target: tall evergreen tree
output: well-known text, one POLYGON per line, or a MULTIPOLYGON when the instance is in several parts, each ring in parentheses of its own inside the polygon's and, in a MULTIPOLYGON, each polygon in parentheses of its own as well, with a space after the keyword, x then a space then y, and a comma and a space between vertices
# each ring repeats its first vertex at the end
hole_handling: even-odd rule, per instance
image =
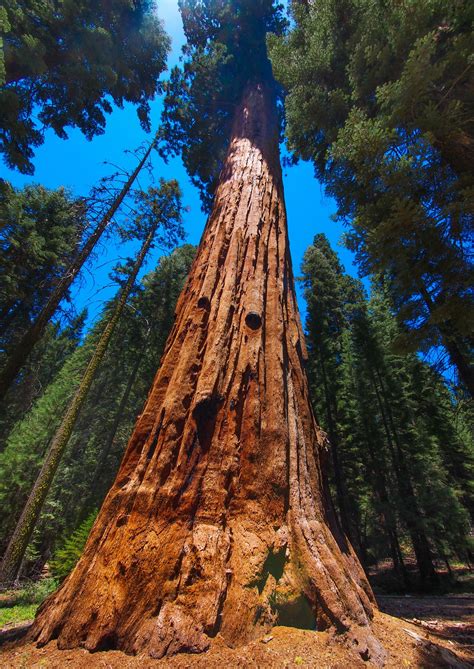
POLYGON ((433 578, 433 571, 429 562, 429 554, 444 558, 449 554, 464 555, 469 529, 469 519, 459 494, 461 480, 453 478, 445 463, 449 456, 450 444, 445 442, 446 428, 450 434, 450 439, 464 454, 466 471, 472 470, 473 457, 472 442, 459 443, 456 427, 449 412, 445 417, 446 426, 442 431, 439 424, 433 424, 426 420, 426 407, 436 405, 438 393, 442 392, 443 381, 413 354, 402 357, 393 352, 392 342, 396 339, 398 328, 390 310, 390 303, 383 291, 375 290, 370 305, 372 326, 376 339, 375 345, 369 350, 367 358, 373 372, 373 384, 380 406, 385 405, 386 424, 384 424, 398 486, 401 517, 407 528, 415 552, 422 582, 433 578), (388 435, 391 431, 394 453, 388 435))
POLYGON ((472 97, 468 95, 472 82, 472 7, 464 0, 447 4, 441 0, 360 3, 356 0, 323 0, 317 3, 292 2, 295 26, 284 40, 272 39, 271 52, 276 75, 289 91, 285 102, 288 140, 295 157, 312 159, 317 176, 324 182, 329 193, 336 197, 339 207, 338 216, 353 226, 347 241, 357 254, 363 274, 383 273, 390 278, 392 295, 403 329, 399 337, 399 347, 411 351, 444 345, 463 385, 474 394, 471 323, 473 318, 472 269, 469 259, 469 239, 472 232, 472 166, 466 158, 473 144, 472 97))
POLYGON ((333 480, 335 484, 337 505, 342 524, 347 526, 361 557, 366 565, 381 547, 380 534, 376 543, 374 538, 381 528, 377 522, 377 532, 370 531, 375 517, 383 518, 382 530, 387 538, 382 551, 388 546, 395 570, 407 581, 398 536, 396 515, 393 510, 396 492, 389 484, 392 468, 381 444, 384 440, 374 416, 373 405, 366 404, 361 369, 356 369, 357 352, 354 348, 355 324, 367 323, 367 307, 361 286, 345 274, 339 261, 324 235, 316 235, 312 246, 307 249, 302 266, 304 293, 308 305, 307 328, 309 359, 309 375, 314 405, 323 427, 327 429, 331 440, 333 480), (368 465, 371 475, 365 474, 368 465))
MULTIPOLYGON (((36 477, 49 444, 71 399, 79 384, 87 363, 97 343, 99 330, 95 328, 87 337, 83 345, 78 347, 68 358, 55 378, 48 386, 29 411, 14 427, 8 437, 4 451, 0 456, 0 497, 2 508, 6 510, 0 521, 0 532, 3 551, 18 519, 18 513, 24 505, 36 477)), ((105 324, 102 320, 99 325, 102 330, 105 324)))
POLYGON ((105 115, 112 111, 111 101, 121 108, 126 101, 135 104, 142 127, 149 130, 149 101, 162 90, 160 75, 166 67, 166 57, 170 43, 157 16, 154 0, 116 0, 111 3, 104 0, 67 0, 60 3, 31 1, 7 0, 0 12, 0 38, 3 44, 0 53, 0 148, 8 165, 26 173, 33 173, 33 149, 44 142, 44 128, 52 128, 59 137, 67 138, 67 127, 78 127, 88 139, 105 131, 105 115))
POLYGON ((308 373, 316 416, 322 426, 327 430, 332 454, 332 468, 338 511, 342 526, 355 545, 357 545, 356 528, 358 524, 351 521, 351 515, 358 513, 348 494, 343 462, 341 461, 340 402, 343 381, 341 374, 344 336, 350 325, 350 304, 359 299, 360 287, 346 276, 335 252, 331 249, 325 236, 320 234, 314 238, 313 245, 306 250, 302 266, 304 294, 308 309, 306 322, 308 351, 310 355, 308 373))
POLYGON ((105 232, 125 199, 134 193, 132 187, 141 171, 146 164, 157 141, 157 135, 143 152, 136 167, 128 176, 121 189, 114 195, 112 200, 105 208, 92 230, 85 237, 84 242, 71 259, 67 267, 53 284, 47 298, 26 328, 20 332, 15 343, 8 352, 0 371, 0 399, 4 398, 37 342, 41 338, 48 323, 56 312, 62 301, 67 297, 69 289, 105 232))
MULTIPOLYGON (((173 323, 175 304, 194 258, 194 247, 186 245, 159 259, 158 268, 144 277, 126 307, 114 333, 73 432, 69 445, 54 481, 33 538, 34 552, 43 564, 55 550, 63 534, 70 535, 101 503, 115 475, 136 417, 142 407, 160 359, 166 339, 173 323)), ((48 445, 58 427, 67 405, 79 385, 83 373, 114 306, 112 300, 105 308, 100 320, 86 336, 84 342, 66 361, 60 371, 31 409, 17 424, 8 439, 6 450, 0 457, 0 504, 4 512, 0 520, 0 544, 3 549, 31 489, 48 445)))
POLYGON ((86 315, 85 310, 73 318, 69 318, 66 324, 59 322, 51 323, 46 327, 44 336, 29 359, 13 392, 8 395, 0 406, 0 453, 5 446, 9 435, 15 424, 25 416, 37 399, 41 396, 45 389, 53 380, 65 362, 74 351, 81 341, 86 315))
MULTIPOLYGON (((2 180, 0 187, 0 365, 44 306, 54 289, 55 285, 79 250, 87 224, 85 206, 81 199, 73 198, 64 188, 49 190, 40 185, 27 186, 22 189, 16 189, 7 182, 2 180)), ((69 298, 66 290, 63 298, 69 298)))
POLYGON ((79 385, 48 448, 43 464, 4 554, 0 567, 0 582, 9 585, 16 579, 28 545, 57 470, 69 441, 80 411, 84 403, 98 369, 102 361, 115 328, 121 316, 145 258, 155 240, 158 228, 163 227, 168 238, 174 241, 178 233, 181 216, 180 190, 176 181, 166 182, 162 180, 159 188, 152 188, 137 195, 140 207, 135 223, 139 237, 143 237, 143 242, 140 250, 130 269, 130 273, 118 296, 112 312, 102 332, 79 385))
POLYGON ((400 541, 407 537, 413 546, 423 586, 436 578, 433 566, 433 557, 445 559, 453 555, 465 557, 469 525, 468 512, 472 505, 468 481, 473 463, 472 441, 456 426, 452 401, 441 379, 415 355, 399 356, 392 349, 399 332, 387 296, 374 284, 372 299, 367 303, 358 284, 344 274, 337 258, 323 235, 318 235, 306 253, 302 269, 308 309, 307 322, 312 390, 317 411, 323 426, 336 434, 338 453, 333 463, 334 477, 337 489, 337 466, 344 485, 343 502, 349 505, 343 511, 337 495, 340 516, 350 508, 350 529, 362 557, 390 555, 400 578, 406 586, 410 585, 400 541), (364 515, 368 519, 369 533, 361 527, 364 515), (329 367, 331 383, 324 382, 324 374, 329 367), (441 405, 446 411, 441 419, 441 405))
POLYGON ((212 211, 188 282, 178 303, 176 320, 144 411, 137 423, 115 481, 99 513, 80 562, 58 591, 42 608, 32 632, 41 644, 58 635, 59 646, 118 647, 129 652, 146 651, 156 658, 183 650, 203 652, 218 632, 230 645, 242 642, 295 614, 301 625, 328 627, 344 632, 362 654, 379 662, 384 654, 370 627, 373 596, 352 548, 336 524, 321 473, 323 442, 311 410, 303 364, 305 346, 296 303, 288 244, 278 144, 279 129, 271 67, 266 54, 265 32, 279 27, 279 11, 270 0, 181 1, 187 43, 183 76, 175 72, 165 119, 190 172, 214 198, 212 211), (233 62, 236 77, 225 76, 233 62), (114 592, 106 585, 114 578, 114 592))

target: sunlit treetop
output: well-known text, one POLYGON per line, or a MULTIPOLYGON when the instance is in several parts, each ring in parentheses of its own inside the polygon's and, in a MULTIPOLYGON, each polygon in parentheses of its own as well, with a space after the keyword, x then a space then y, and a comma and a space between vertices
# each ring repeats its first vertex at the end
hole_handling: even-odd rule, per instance
MULTIPOLYGON (((355 254, 360 273, 383 275, 390 288, 398 319, 406 335, 403 350, 429 350, 442 344, 450 347, 458 369, 465 370, 472 346, 472 323, 474 315, 471 254, 474 132, 473 87, 473 36, 474 4, 466 0, 319 0, 312 2, 293 1, 293 27, 282 37, 268 36, 269 48, 275 75, 285 88, 286 137, 294 158, 312 160, 316 175, 338 204, 337 217, 351 227, 345 242, 355 254)), ((466 385, 469 372, 462 371, 466 385)))
POLYGON ((247 85, 256 80, 276 87, 266 49, 266 33, 281 34, 285 26, 283 6, 271 0, 179 0, 187 42, 183 50, 182 66, 173 69, 167 82, 162 131, 166 146, 162 151, 165 155, 181 154, 186 168, 194 184, 200 189, 204 207, 209 208, 228 144, 233 113, 247 85))
POLYGON ((401 0, 394 2, 383 0, 318 0, 314 2, 292 0, 291 9, 293 19, 292 28, 283 38, 269 36, 269 50, 276 77, 286 89, 286 114, 288 143, 296 158, 302 157, 314 162, 318 176, 323 178, 331 160, 329 149, 354 108, 362 111, 370 118, 383 115, 388 125, 425 133, 457 172, 471 171, 474 127, 472 110, 473 41, 474 4, 468 0, 401 0))

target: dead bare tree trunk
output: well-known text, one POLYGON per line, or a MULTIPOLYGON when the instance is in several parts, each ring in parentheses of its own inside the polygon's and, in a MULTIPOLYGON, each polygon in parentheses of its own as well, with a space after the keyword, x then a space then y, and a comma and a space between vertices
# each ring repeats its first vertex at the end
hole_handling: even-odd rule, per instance
POLYGON ((61 588, 44 603, 34 625, 33 636, 41 645, 56 637, 60 648, 83 646, 91 650, 119 648, 129 653, 147 652, 154 658, 177 652, 204 652, 217 632, 231 645, 248 641, 278 623, 313 628, 333 627, 351 637, 362 655, 380 659, 383 651, 369 630, 374 598, 354 552, 337 527, 320 471, 326 443, 313 418, 304 368, 305 345, 296 302, 288 243, 275 111, 271 91, 257 83, 247 89, 235 118, 231 142, 213 207, 188 282, 178 302, 176 320, 145 408, 137 423, 114 484, 103 505, 80 562, 61 588))
POLYGON ((46 326, 54 315, 64 297, 89 257, 130 190, 137 177, 150 156, 151 152, 157 141, 157 136, 155 136, 134 170, 131 174, 115 199, 86 241, 82 248, 58 283, 42 309, 10 353, 0 374, 0 401, 4 398, 8 390, 23 366, 34 347, 43 335, 46 326))

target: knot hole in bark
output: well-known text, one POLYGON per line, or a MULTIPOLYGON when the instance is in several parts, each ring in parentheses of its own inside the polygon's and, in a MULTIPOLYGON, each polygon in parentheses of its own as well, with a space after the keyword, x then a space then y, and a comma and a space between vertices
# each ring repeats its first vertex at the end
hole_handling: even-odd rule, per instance
POLYGON ((197 306, 200 309, 209 310, 210 306, 210 302, 208 297, 204 296, 202 296, 198 299, 197 306))
POLYGON ((262 320, 261 316, 257 312, 249 311, 245 318, 246 325, 252 330, 256 330, 260 328, 262 324, 262 320))
POLYGON ((221 395, 211 395, 201 399, 195 406, 193 410, 193 417, 196 424, 198 441, 203 450, 207 450, 211 442, 215 426, 218 410, 224 399, 221 395))

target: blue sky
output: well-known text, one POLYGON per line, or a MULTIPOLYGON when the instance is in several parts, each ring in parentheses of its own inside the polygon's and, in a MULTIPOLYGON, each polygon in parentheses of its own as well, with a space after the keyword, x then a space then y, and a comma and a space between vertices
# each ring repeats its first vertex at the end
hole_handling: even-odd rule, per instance
MULTIPOLYGON (((44 144, 36 150, 34 176, 23 176, 0 165, 0 175, 18 187, 28 183, 40 183, 50 188, 66 186, 76 195, 86 195, 99 179, 115 170, 104 160, 130 169, 137 161, 125 151, 132 150, 151 138, 140 128, 135 109, 129 104, 122 109, 116 108, 107 118, 105 133, 88 142, 78 130, 70 129, 68 140, 61 140, 51 131, 47 132, 44 144)), ((329 219, 336 209, 334 202, 325 196, 319 183, 314 179, 312 165, 302 163, 284 170, 284 184, 288 217, 290 244, 295 274, 298 275, 303 254, 316 233, 324 232, 339 255, 347 271, 356 276, 352 255, 338 244, 343 228, 329 219)), ((108 274, 119 259, 134 255, 137 244, 120 245, 117 240, 112 239, 102 246, 72 292, 77 309, 87 305, 90 323, 99 315, 102 303, 114 294, 116 287, 111 284, 108 274)), ((184 203, 188 208, 183 219, 188 243, 198 244, 206 219, 201 211, 198 192, 190 182, 180 160, 176 159, 166 165, 156 154, 153 160, 154 177, 177 178, 181 185, 184 203)), ((172 41, 172 48, 168 61, 169 67, 177 63, 184 38, 177 0, 158 0, 158 12, 172 41)), ((158 127, 162 100, 156 99, 152 104, 152 126, 158 127)), ((143 271, 148 271, 155 266, 160 250, 154 249, 143 271)), ((300 296, 300 309, 304 313, 304 302, 300 296)), ((141 183, 146 186, 146 176, 141 183)))

